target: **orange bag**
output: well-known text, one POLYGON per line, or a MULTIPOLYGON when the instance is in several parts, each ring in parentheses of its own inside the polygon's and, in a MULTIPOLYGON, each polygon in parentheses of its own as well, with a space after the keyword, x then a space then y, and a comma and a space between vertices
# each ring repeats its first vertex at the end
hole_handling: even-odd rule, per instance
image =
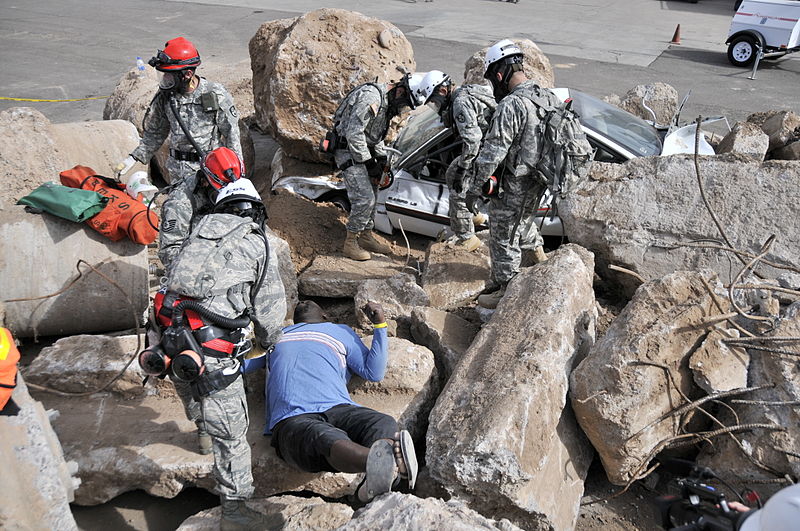
POLYGON ((20 355, 10 331, 5 328, 0 328, 0 410, 3 410, 11 397, 13 390, 16 385, 17 365, 20 355))
POLYGON ((141 201, 141 194, 135 201, 126 193, 124 185, 112 179, 96 175, 94 170, 85 166, 78 165, 73 168, 60 173, 61 183, 66 186, 95 191, 109 199, 108 203, 102 211, 85 222, 90 226, 113 241, 117 241, 127 236, 134 242, 145 245, 153 243, 157 237, 159 222, 157 215, 141 201))

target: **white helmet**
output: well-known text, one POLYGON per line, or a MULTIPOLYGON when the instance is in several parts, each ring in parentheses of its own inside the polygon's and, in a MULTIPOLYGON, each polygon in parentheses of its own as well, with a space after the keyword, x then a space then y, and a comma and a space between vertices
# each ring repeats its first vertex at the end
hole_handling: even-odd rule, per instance
POLYGON ((443 72, 438 70, 432 70, 425 75, 420 84, 419 88, 415 94, 417 105, 425 105, 431 97, 438 86, 444 83, 450 82, 451 78, 443 72))
POLYGON ((408 99, 412 110, 424 103, 419 101, 418 97, 424 76, 422 73, 415 73, 413 74, 407 74, 403 80, 409 93, 408 99))
POLYGON ((219 190, 215 203, 217 208, 223 205, 239 202, 263 203, 252 181, 246 178, 241 178, 231 182, 219 190))
POLYGON ((786 531, 797 528, 797 524, 800 519, 800 484, 795 484, 779 491, 768 500, 762 509, 745 513, 745 519, 739 528, 742 531, 786 531))
POLYGON ((489 48, 486 54, 484 62, 484 78, 491 65, 504 58, 516 55, 522 56, 523 54, 522 50, 512 41, 508 39, 503 39, 489 48))

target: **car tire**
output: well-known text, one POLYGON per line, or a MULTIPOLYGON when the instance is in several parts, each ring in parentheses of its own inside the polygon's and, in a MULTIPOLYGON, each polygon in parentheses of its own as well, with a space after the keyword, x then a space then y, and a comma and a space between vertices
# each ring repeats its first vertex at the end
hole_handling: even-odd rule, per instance
POLYGON ((735 38, 729 43, 727 54, 728 59, 731 64, 738 67, 747 67, 753 64, 755 60, 758 48, 756 38, 751 35, 745 34, 735 38))
POLYGON ((346 212, 350 212, 351 206, 349 200, 346 196, 342 195, 335 195, 329 199, 330 202, 340 209, 346 212))

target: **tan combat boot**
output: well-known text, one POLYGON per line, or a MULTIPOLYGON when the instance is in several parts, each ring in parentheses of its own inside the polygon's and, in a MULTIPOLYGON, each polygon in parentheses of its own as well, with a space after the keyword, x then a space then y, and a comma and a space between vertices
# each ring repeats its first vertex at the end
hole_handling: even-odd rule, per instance
POLYGON ((375 237, 373 231, 363 231, 360 235, 358 242, 362 248, 368 251, 380 254, 390 254, 391 250, 388 246, 379 242, 375 237))
POLYGON ((477 236, 474 235, 469 238, 465 240, 460 240, 453 246, 457 249, 463 250, 469 252, 475 251, 481 246, 482 242, 477 236))
POLYGON ((371 256, 370 253, 366 251, 359 246, 358 239, 359 233, 347 231, 347 234, 342 251, 344 256, 353 260, 360 261, 370 260, 371 256))
POLYGON ((502 299, 505 293, 505 288, 501 288, 489 293, 480 295, 477 300, 477 301, 480 306, 487 309, 495 309, 499 303, 502 299))
POLYGON ((537 264, 546 261, 548 258, 545 252, 544 251, 542 246, 537 246, 534 250, 534 263, 537 264))

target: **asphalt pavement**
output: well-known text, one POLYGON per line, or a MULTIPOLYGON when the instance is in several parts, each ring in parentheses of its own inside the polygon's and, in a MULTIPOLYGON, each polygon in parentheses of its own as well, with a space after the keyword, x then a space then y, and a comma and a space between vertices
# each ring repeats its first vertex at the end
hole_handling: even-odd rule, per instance
MULTIPOLYGON (((323 7, 341 7, 388 20, 402 28, 414 47, 418 70, 441 69, 462 80, 465 60, 479 49, 505 37, 529 37, 541 47, 554 65, 557 85, 576 88, 600 97, 611 93, 622 94, 637 84, 660 81, 673 85, 682 94, 693 91, 682 117, 690 121, 698 115, 726 115, 733 121, 755 111, 784 108, 800 111, 798 88, 800 57, 763 62, 756 80, 747 79, 750 73, 727 63, 725 40, 733 11, 733 0, 702 0, 695 4, 682 1, 630 0, 585 0, 569 1, 521 0, 518 4, 486 0, 339 0, 335 2, 300 0, 2 0, 0 6, 0 97, 31 99, 74 99, 109 95, 123 73, 134 65, 137 55, 146 60, 168 39, 182 34, 196 43, 205 62, 237 62, 248 58, 248 42, 263 22, 323 7), (681 29, 681 45, 669 44, 678 23, 681 29)), ((55 122, 101 120, 104 99, 73 102, 24 102, 0 100, 0 111, 20 104, 35 107, 55 122)))

